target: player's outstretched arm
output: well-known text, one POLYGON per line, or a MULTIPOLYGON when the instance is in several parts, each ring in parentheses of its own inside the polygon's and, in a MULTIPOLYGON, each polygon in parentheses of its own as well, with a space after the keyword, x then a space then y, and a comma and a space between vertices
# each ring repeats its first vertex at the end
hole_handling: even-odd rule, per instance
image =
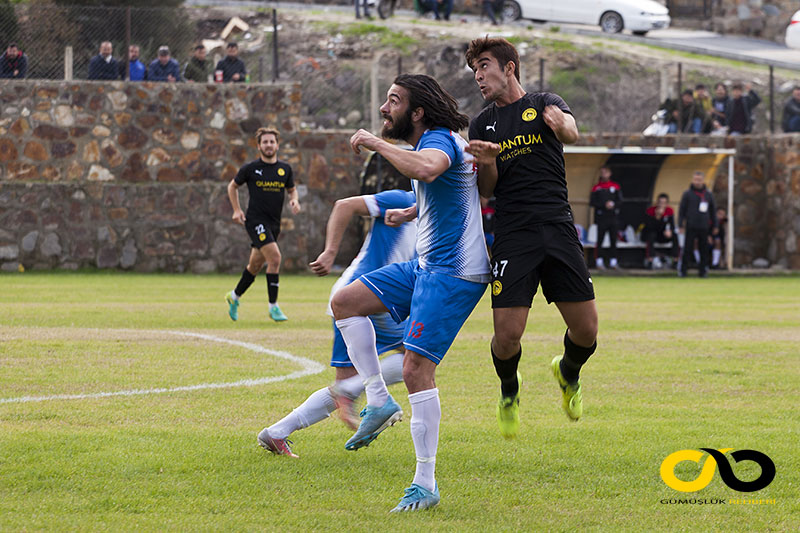
POLYGON ((326 276, 330 271, 335 259, 345 231, 349 222, 354 215, 369 216, 369 210, 362 196, 356 196, 337 200, 335 203, 327 224, 325 249, 317 258, 308 265, 317 276, 326 276))
POLYGON ((578 140, 579 134, 575 120, 571 114, 565 113, 558 107, 554 105, 549 105, 544 108, 543 117, 545 122, 554 132, 559 141, 565 144, 573 144, 578 140))
POLYGON ((383 156, 401 173, 409 178, 429 183, 433 181, 450 167, 450 160, 443 152, 433 149, 423 149, 419 151, 406 150, 379 138, 366 130, 360 129, 351 137, 351 146, 356 154, 360 153, 362 147, 379 153, 383 156))
POLYGON ((238 191, 239 185, 232 179, 227 186, 227 192, 233 211, 232 220, 239 224, 244 225, 245 219, 245 215, 240 206, 238 191))
POLYGON ((473 155, 477 164, 478 172, 478 186, 480 195, 486 198, 490 198, 493 194, 498 178, 498 173, 496 163, 496 158, 499 154, 501 148, 499 144, 480 140, 472 139, 464 150, 473 155))

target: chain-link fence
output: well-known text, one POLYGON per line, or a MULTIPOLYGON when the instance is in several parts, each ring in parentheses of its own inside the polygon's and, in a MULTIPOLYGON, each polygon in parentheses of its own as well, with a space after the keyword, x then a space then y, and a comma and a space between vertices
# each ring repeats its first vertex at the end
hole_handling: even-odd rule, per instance
MULTIPOLYGON (((90 59, 98 54, 100 42, 111 41, 114 57, 126 62, 126 42, 140 46, 140 59, 145 65, 157 58, 158 47, 166 45, 183 68, 195 43, 206 42, 211 64, 224 55, 226 40, 239 41, 240 53, 252 81, 295 80, 302 82, 301 126, 308 129, 355 128, 381 129, 377 109, 394 77, 401 72, 425 73, 435 77, 456 99, 462 112, 474 117, 485 104, 464 61, 464 50, 470 38, 480 36, 455 31, 449 36, 436 26, 394 18, 389 21, 354 21, 352 13, 316 13, 284 9, 277 13, 266 4, 263 8, 135 8, 65 7, 44 1, 21 4, 0 3, 0 36, 3 46, 15 41, 28 58, 27 78, 63 79, 71 68, 73 79, 87 79, 90 59), (72 49, 71 61, 65 50, 72 49)), ((622 53, 600 51, 595 45, 576 43, 553 32, 536 38, 509 36, 520 52, 523 87, 530 92, 544 90, 559 93, 573 109, 582 131, 642 131, 667 96, 667 87, 675 98, 676 63, 672 61, 633 61, 622 53)), ((755 110, 755 132, 769 131, 787 96, 789 80, 776 78, 773 86, 764 76, 743 72, 734 76, 722 69, 687 68, 682 79, 685 86, 702 83, 711 88, 718 81, 751 81, 756 92, 769 98, 770 88, 777 89, 774 100, 768 99, 755 110)))

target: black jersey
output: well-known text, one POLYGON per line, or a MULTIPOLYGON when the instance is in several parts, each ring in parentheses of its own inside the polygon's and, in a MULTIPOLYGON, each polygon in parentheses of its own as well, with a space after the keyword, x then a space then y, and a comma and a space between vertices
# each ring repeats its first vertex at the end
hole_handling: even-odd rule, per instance
POLYGON ((291 189, 295 187, 291 165, 279 160, 275 163, 265 163, 260 158, 245 165, 240 168, 234 181, 239 185, 247 184, 249 192, 249 201, 246 213, 246 218, 255 218, 272 222, 276 224, 280 223, 286 188, 291 189))
POLYGON ((563 112, 573 114, 561 97, 552 93, 535 93, 526 95, 512 104, 502 107, 492 103, 470 122, 469 138, 499 143, 502 149, 496 160, 498 179, 494 192, 496 199, 496 234, 500 235, 536 224, 571 221, 572 217, 568 201, 563 146, 551 128, 544 122, 543 111, 547 105, 557 105, 563 112))

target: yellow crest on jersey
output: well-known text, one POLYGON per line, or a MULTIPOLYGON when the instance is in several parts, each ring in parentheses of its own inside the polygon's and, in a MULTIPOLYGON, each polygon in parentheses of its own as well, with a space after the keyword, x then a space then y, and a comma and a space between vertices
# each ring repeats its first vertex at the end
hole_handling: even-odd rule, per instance
POLYGON ((277 174, 280 176, 284 176, 285 174, 285 170, 283 168, 279 168, 277 171, 277 174))
POLYGON ((528 122, 534 120, 537 116, 537 111, 533 108, 527 108, 527 109, 523 111, 521 118, 525 121, 528 122))
POLYGON ((499 280, 495 280, 492 284, 492 294, 495 296, 499 295, 502 291, 502 284, 499 280))
POLYGON ((259 240, 262 241, 266 240, 266 234, 262 233, 263 234, 259 234, 259 240))

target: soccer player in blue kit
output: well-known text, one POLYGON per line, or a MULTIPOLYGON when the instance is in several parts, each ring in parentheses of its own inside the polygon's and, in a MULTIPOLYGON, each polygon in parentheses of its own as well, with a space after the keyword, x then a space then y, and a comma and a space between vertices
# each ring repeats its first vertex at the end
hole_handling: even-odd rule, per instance
POLYGON ((403 140, 414 147, 413 151, 404 150, 361 129, 351 137, 351 145, 357 154, 361 148, 377 151, 399 171, 411 179, 416 197, 416 207, 387 212, 387 223, 400 223, 417 218, 417 260, 393 264, 364 275, 334 295, 332 308, 351 360, 365 384, 367 401, 358 430, 345 446, 349 451, 368 445, 384 429, 402 417, 402 410, 388 392, 380 370, 373 326, 367 316, 387 310, 398 323, 408 318, 404 336, 403 378, 408 390, 412 413, 410 426, 417 460, 413 482, 393 511, 410 511, 428 508, 438 504, 440 497, 434 474, 441 413, 438 390, 435 383, 435 371, 462 326, 482 296, 490 278, 488 258, 484 242, 476 172, 472 156, 464 151, 468 143, 456 132, 468 126, 468 117, 459 112, 456 101, 430 76, 403 74, 395 79, 380 110, 384 121, 382 132, 384 138, 403 140))
MULTIPOLYGON (((362 275, 392 263, 408 261, 416 257, 416 225, 411 222, 395 227, 385 225, 384 218, 387 209, 409 208, 415 204, 415 197, 412 191, 390 190, 371 195, 356 196, 338 200, 334 206, 327 225, 325 249, 310 265, 312 271, 319 276, 327 275, 331 269, 347 226, 353 216, 373 216, 373 224, 358 254, 331 289, 331 299, 337 291, 362 275)), ((303 403, 282 419, 261 431, 258 436, 258 444, 274 454, 297 457, 290 447, 289 434, 323 420, 338 408, 342 421, 355 430, 359 421, 353 410, 353 403, 364 390, 364 385, 349 359, 346 346, 338 329, 335 325, 331 364, 336 370, 334 385, 320 389, 309 396, 303 403)), ((397 324, 387 312, 369 316, 375 328, 377 353, 381 354, 402 348, 404 324, 397 324)), ((402 381, 402 353, 393 353, 381 360, 381 372, 387 385, 402 381)))

